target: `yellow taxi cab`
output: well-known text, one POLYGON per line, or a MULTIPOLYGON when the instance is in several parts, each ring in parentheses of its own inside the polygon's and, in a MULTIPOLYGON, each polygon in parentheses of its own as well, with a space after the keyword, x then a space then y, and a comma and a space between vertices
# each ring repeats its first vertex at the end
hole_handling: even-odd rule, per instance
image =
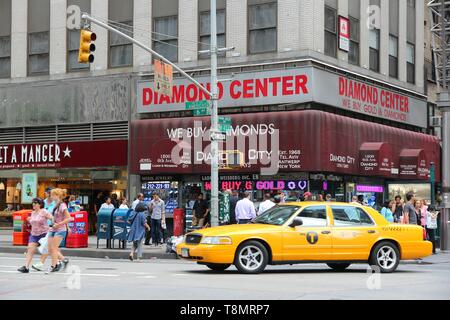
POLYGON ((326 263, 330 268, 340 271, 345 269, 354 263, 367 263, 378 268, 381 273, 390 273, 396 270, 401 260, 410 260, 423 258, 432 254, 432 243, 423 239, 423 231, 420 226, 412 225, 391 224, 382 215, 372 208, 353 203, 299 202, 276 206, 254 219, 251 224, 224 226, 200 230, 187 234, 182 243, 177 246, 178 257, 196 262, 216 271, 223 271, 233 264, 241 273, 260 273, 269 265, 312 263, 326 263))

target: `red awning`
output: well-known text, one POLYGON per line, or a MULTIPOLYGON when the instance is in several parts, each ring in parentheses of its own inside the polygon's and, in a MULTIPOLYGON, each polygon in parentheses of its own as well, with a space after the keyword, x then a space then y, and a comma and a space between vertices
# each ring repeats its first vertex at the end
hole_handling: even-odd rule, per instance
MULTIPOLYGON (((392 178, 398 178, 397 172, 401 150, 420 147, 426 155, 426 161, 433 161, 436 165, 436 180, 440 180, 440 145, 438 139, 433 136, 314 110, 255 113, 230 115, 233 129, 231 135, 234 146, 221 145, 220 150, 240 150, 244 156, 245 168, 239 171, 250 173, 260 173, 260 168, 268 168, 267 160, 271 159, 277 164, 279 172, 316 172, 358 175, 367 175, 361 172, 361 155, 372 154, 369 158, 379 165, 376 172, 369 174, 392 178), (275 147, 278 134, 279 154, 275 147), (238 139, 245 142, 238 148, 238 139)), ((210 156, 210 142, 207 137, 210 126, 210 117, 137 120, 131 122, 131 173, 148 175, 157 174, 210 174, 209 160, 210 156), (178 153, 178 161, 175 165, 171 158, 178 153)))
POLYGON ((362 175, 379 176, 384 176, 388 177, 393 175, 397 173, 396 167, 396 163, 391 143, 381 142, 366 142, 361 145, 359 153, 359 160, 360 172, 362 175))
POLYGON ((399 159, 400 172, 399 173, 401 178, 406 179, 412 179, 427 180, 429 176, 429 165, 428 161, 427 156, 423 149, 403 149, 400 154, 399 159))

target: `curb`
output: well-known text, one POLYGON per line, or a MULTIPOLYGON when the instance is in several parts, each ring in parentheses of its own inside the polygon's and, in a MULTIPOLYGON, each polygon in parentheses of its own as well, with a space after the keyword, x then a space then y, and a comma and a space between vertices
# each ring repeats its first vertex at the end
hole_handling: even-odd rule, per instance
MULTIPOLYGON (((71 257, 89 258, 106 259, 128 259, 129 254, 129 250, 96 250, 70 249, 64 249, 64 247, 61 251, 63 255, 71 257)), ((156 253, 150 252, 143 252, 143 259, 178 259, 177 255, 173 253, 157 252, 156 253)), ((22 246, 15 247, 0 247, 0 253, 5 253, 22 254, 26 251, 26 247, 22 246)))

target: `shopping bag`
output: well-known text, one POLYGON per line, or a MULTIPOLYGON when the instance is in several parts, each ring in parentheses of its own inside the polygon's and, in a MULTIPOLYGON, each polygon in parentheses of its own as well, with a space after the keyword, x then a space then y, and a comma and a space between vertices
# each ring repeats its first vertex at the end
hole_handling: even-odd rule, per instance
POLYGON ((48 254, 48 239, 49 235, 47 232, 47 235, 39 240, 40 247, 39 245, 38 249, 39 251, 42 255, 44 254, 48 254))
POLYGON ((165 219, 163 219, 161 223, 161 228, 164 230, 168 229, 167 228, 165 219))

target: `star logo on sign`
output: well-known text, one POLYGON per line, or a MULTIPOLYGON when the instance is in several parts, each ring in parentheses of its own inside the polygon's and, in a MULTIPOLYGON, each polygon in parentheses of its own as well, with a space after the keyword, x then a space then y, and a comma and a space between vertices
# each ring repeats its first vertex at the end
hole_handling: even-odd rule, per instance
POLYGON ((67 145, 65 150, 63 150, 64 156, 64 158, 71 158, 71 154, 72 150, 69 149, 67 145))

